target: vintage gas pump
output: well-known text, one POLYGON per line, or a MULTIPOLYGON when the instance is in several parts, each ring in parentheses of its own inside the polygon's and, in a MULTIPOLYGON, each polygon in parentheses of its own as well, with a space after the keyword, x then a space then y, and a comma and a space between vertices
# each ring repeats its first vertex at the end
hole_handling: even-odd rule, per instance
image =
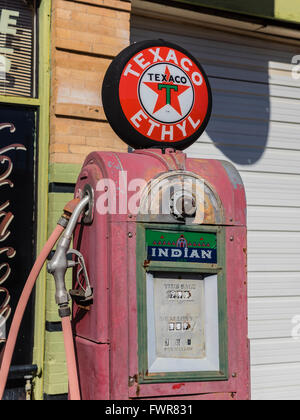
POLYGON ((249 395, 249 354, 247 334, 246 219, 245 193, 240 176, 230 163, 223 161, 188 158, 182 150, 195 141, 207 126, 211 110, 211 95, 208 80, 199 63, 182 48, 161 40, 138 42, 125 49, 112 63, 103 82, 103 104, 109 122, 118 135, 136 150, 130 153, 94 152, 86 158, 76 186, 76 198, 82 198, 88 192, 93 198, 93 206, 77 228, 74 241, 75 250, 85 261, 85 276, 74 269, 74 289, 71 293, 74 299, 73 318, 81 391, 83 399, 248 399, 249 395), (86 284, 93 292, 93 302, 86 296, 86 284))

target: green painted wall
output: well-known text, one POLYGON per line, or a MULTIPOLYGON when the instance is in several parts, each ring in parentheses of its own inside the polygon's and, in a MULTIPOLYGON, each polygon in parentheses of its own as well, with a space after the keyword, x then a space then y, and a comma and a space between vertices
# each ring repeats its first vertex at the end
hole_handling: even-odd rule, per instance
MULTIPOLYGON (((43 391, 45 395, 50 396, 68 393, 68 381, 63 335, 61 331, 46 331, 45 336, 45 346, 43 373, 43 391)), ((49 164, 49 183, 61 184, 73 186, 76 182, 81 166, 69 164, 49 164)), ((66 204, 73 198, 73 194, 69 193, 48 193, 48 222, 47 229, 49 234, 53 231, 61 215, 66 204)), ((58 307, 55 301, 55 285, 53 276, 47 273, 46 280, 46 306, 45 310, 46 324, 60 323, 60 319, 58 313, 58 307)), ((72 287, 72 273, 69 269, 66 276, 66 286, 68 290, 72 287)))
POLYGON ((298 0, 275 0, 275 18, 283 20, 291 21, 293 22, 300 23, 300 1, 298 0))

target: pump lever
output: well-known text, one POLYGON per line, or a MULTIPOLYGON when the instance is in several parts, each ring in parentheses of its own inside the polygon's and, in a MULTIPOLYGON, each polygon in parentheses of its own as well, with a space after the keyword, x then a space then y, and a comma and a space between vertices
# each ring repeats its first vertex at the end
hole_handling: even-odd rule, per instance
POLYGON ((75 255, 78 259, 78 261, 69 261, 69 265, 73 267, 79 264, 80 268, 77 272, 77 282, 80 287, 81 288, 77 289, 69 290, 69 294, 72 299, 76 302, 78 306, 86 308, 93 303, 93 290, 91 287, 83 255, 78 251, 74 249, 70 249, 66 255, 75 255), (85 287, 84 287, 80 278, 81 274, 85 281, 85 287))

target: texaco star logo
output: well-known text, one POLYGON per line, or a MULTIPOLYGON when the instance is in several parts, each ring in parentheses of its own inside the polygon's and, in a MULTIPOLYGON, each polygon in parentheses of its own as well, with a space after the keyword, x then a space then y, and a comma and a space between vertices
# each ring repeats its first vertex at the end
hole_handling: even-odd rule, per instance
POLYGON ((183 120, 190 111, 194 102, 194 91, 193 86, 187 74, 178 67, 174 65, 166 64, 156 64, 147 69, 141 78, 139 86, 139 96, 140 102, 143 108, 150 117, 161 123, 174 123, 183 120))
POLYGON ((120 60, 117 56, 109 68, 103 84, 103 104, 108 119, 117 134, 129 144, 136 148, 145 147, 165 147, 184 148, 195 141, 202 134, 209 120, 211 109, 211 94, 208 80, 199 63, 187 52, 183 49, 167 42, 160 40, 156 41, 144 41, 132 45, 120 53, 120 60), (118 93, 114 91, 114 86, 118 86, 118 93))

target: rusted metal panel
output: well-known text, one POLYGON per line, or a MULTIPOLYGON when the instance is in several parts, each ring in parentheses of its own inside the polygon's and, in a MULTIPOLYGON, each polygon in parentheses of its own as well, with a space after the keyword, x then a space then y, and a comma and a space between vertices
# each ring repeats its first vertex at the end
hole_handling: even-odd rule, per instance
POLYGON ((110 320, 109 324, 110 330, 110 366, 111 370, 110 377, 110 398, 113 400, 128 398, 128 351, 130 344, 128 337, 129 322, 128 291, 127 260, 127 244, 129 240, 136 241, 131 231, 129 232, 126 223, 112 223, 111 230, 111 241, 110 239, 112 253, 111 260, 110 297, 110 311, 109 309, 110 320))
MULTIPOLYGON (((87 269, 90 278, 91 286, 94 290, 95 297, 94 302, 96 303, 91 311, 86 311, 75 304, 73 308, 74 327, 77 335, 99 343, 108 343, 109 337, 108 313, 109 297, 109 289, 108 279, 110 276, 108 260, 109 247, 107 243, 109 240, 109 225, 104 218, 95 218, 96 222, 91 225, 85 225, 83 229, 77 229, 74 239, 74 246, 81 251, 85 259, 87 269)), ((79 197, 82 192, 87 180, 96 189, 96 185, 99 179, 104 175, 97 165, 91 164, 84 168, 79 177, 76 193, 79 197)))
POLYGON ((75 238, 75 245, 84 255, 91 283, 94 290, 94 304, 89 311, 81 312, 75 306, 74 325, 77 337, 76 341, 81 373, 81 384, 83 389, 92 387, 89 370, 93 370, 94 377, 92 381, 97 391, 84 391, 86 398, 120 399, 137 398, 157 398, 184 399, 186 395, 191 399, 247 399, 249 395, 249 367, 247 329, 246 229, 245 222, 245 197, 242 184, 237 183, 237 178, 226 170, 221 162, 198 159, 186 159, 185 153, 168 150, 164 153, 158 150, 149 150, 128 154, 105 152, 93 152, 86 160, 76 185, 76 193, 79 197, 85 184, 90 184, 95 194, 94 220, 90 226, 79 226, 75 238), (136 270, 137 240, 137 217, 126 209, 110 214, 101 214, 99 204, 103 190, 99 183, 103 179, 110 179, 116 186, 106 189, 107 195, 116 193, 117 207, 121 198, 125 196, 129 201, 136 192, 126 188, 131 180, 143 179, 146 185, 151 179, 184 172, 192 173, 205 180, 204 184, 210 187, 215 203, 207 193, 207 222, 225 227, 226 233, 224 248, 226 252, 227 311, 228 329, 228 380, 208 381, 192 381, 161 383, 139 383, 138 340, 138 305, 136 270), (217 202, 222 211, 222 218, 218 220, 214 212, 217 202), (105 347, 105 359, 109 368, 104 368, 101 359, 105 347), (105 369, 99 386, 101 370, 105 369), (126 171, 126 183, 122 177, 126 171))
POLYGON ((228 303, 229 328, 231 331, 229 338, 229 353, 232 354, 232 367, 231 372, 237 383, 237 398, 243 400, 250 399, 250 352, 248 336, 248 321, 247 298, 247 232, 245 227, 229 227, 226 231, 226 259, 227 281, 229 285, 228 303))
MULTIPOLYGON (((148 398, 155 395, 172 399, 177 395, 189 395, 189 398, 196 394, 207 394, 203 399, 219 399, 220 393, 234 393, 236 399, 247 400, 250 396, 249 350, 247 328, 247 294, 246 239, 246 231, 245 227, 228 227, 226 234, 226 253, 227 257, 226 261, 228 322, 228 343, 229 365, 229 377, 228 381, 215 382, 191 382, 181 383, 139 384, 135 381, 129 389, 129 394, 130 398, 148 398)), ((138 367, 136 359, 134 356, 130 366, 131 367, 130 376, 136 378, 134 374, 138 372, 138 367)), ((130 313, 136 314, 136 307, 135 300, 130 299, 130 313)), ((130 270, 130 275, 132 288, 135 288, 135 284, 134 272, 130 270)), ((136 321, 134 316, 131 320, 131 329, 136 330, 136 321)), ((131 351, 133 355, 138 353, 138 349, 136 343, 131 351)))
POLYGON ((77 350, 77 356, 79 373, 79 377, 81 388, 81 396, 83 400, 107 400, 110 398, 109 391, 109 344, 99 344, 77 337, 76 338, 75 342, 77 350))

